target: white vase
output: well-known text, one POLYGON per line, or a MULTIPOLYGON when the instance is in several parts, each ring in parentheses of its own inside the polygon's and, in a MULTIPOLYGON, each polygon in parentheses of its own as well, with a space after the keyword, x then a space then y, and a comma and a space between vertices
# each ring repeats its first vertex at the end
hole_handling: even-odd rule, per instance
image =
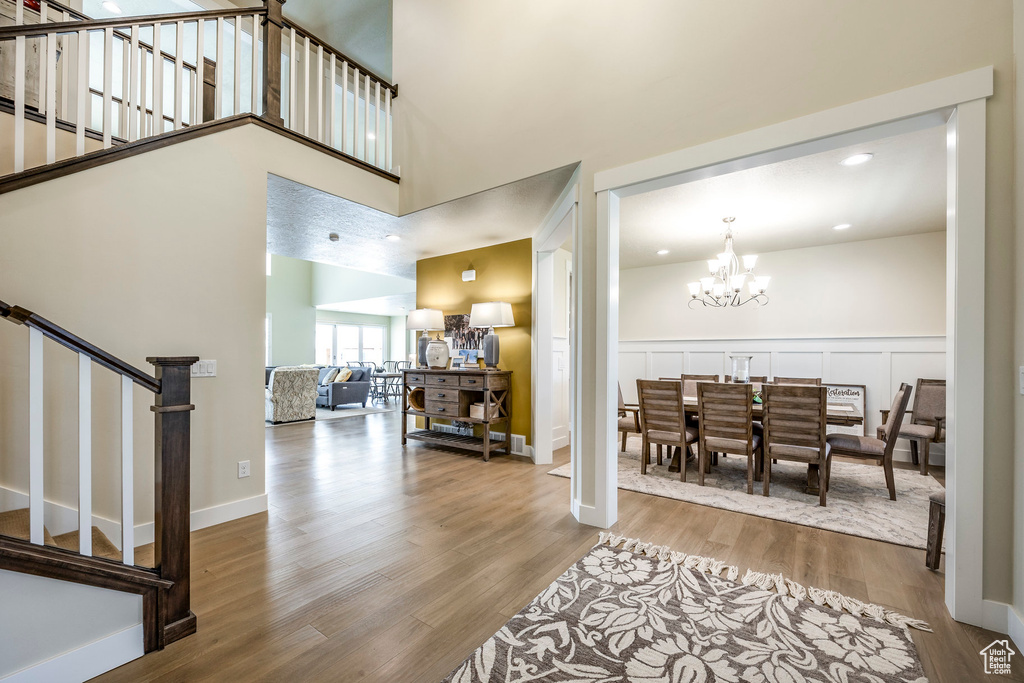
POLYGON ((446 342, 440 339, 434 339, 429 342, 426 352, 426 358, 428 367, 434 369, 446 369, 450 356, 449 348, 446 342))

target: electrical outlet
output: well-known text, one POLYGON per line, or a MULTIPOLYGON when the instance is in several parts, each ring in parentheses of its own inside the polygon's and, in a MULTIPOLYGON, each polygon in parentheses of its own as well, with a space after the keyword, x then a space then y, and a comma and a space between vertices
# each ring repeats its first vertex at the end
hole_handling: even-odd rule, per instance
POLYGON ((249 459, 244 461, 238 461, 238 478, 244 478, 250 476, 250 463, 249 459))

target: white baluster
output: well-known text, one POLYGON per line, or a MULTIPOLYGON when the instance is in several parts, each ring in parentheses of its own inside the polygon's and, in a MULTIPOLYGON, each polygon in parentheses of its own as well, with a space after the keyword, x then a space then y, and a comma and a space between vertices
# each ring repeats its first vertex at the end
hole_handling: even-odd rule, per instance
POLYGON ((150 58, 148 49, 143 48, 140 53, 141 64, 140 77, 140 122, 139 139, 148 137, 150 128, 148 110, 150 98, 149 95, 149 85, 147 77, 149 71, 148 62, 150 58))
POLYGON ((92 417, 91 404, 92 400, 91 383, 91 359, 84 354, 79 353, 79 532, 79 553, 88 556, 92 554, 92 476, 91 425, 92 417))
POLYGON ((223 17, 218 17, 216 24, 216 57, 215 90, 214 119, 219 119, 222 115, 223 81, 224 66, 224 21, 223 17))
POLYGON ((373 162, 375 166, 382 167, 383 165, 380 160, 380 148, 381 144, 379 132, 380 106, 380 82, 375 82, 374 103, 373 140, 374 157, 373 162))
POLYGON ((289 69, 290 73, 289 84, 289 114, 288 127, 292 130, 298 130, 297 123, 297 87, 298 67, 296 39, 297 31, 293 28, 291 28, 289 60, 289 69))
MULTIPOLYGON (((26 60, 26 38, 22 36, 16 36, 15 44, 14 105, 14 172, 22 172, 25 167, 25 159, 24 155, 25 147, 25 82, 26 60)), ((23 15, 24 11, 23 0, 16 0, 15 25, 22 25, 24 21, 23 15)))
POLYGON ((347 152, 348 140, 348 125, 347 121, 348 107, 347 95, 348 91, 348 62, 343 60, 342 71, 342 112, 341 116, 342 120, 340 148, 342 152, 347 152))
POLYGON ((122 73, 121 94, 121 101, 119 123, 119 136, 124 139, 127 139, 129 134, 130 98, 130 87, 129 85, 131 77, 129 48, 130 50, 129 39, 120 36, 122 73))
POLYGON ((358 157, 358 136, 359 110, 360 74, 358 68, 353 67, 354 94, 353 105, 353 125, 352 148, 351 153, 354 157, 358 157))
POLYGON ((122 474, 122 560, 124 564, 134 564, 134 517, 133 430, 133 381, 128 377, 122 375, 121 382, 122 388, 121 419, 122 460, 121 464, 122 474))
POLYGON ((112 88, 112 55, 113 31, 112 27, 107 27, 104 32, 103 90, 102 100, 103 102, 102 119, 103 149, 111 148, 112 126, 111 122, 112 88))
POLYGON ((364 139, 363 160, 368 161, 370 148, 369 142, 370 124, 370 77, 367 73, 365 76, 364 101, 364 139))
MULTIPOLYGON (((47 82, 47 70, 45 69, 46 39, 41 37, 39 39, 39 49, 38 53, 40 58, 39 64, 40 66, 38 78, 39 80, 39 86, 37 100, 37 106, 40 114, 45 113, 45 108, 46 104, 45 97, 47 82)), ((48 11, 47 2, 43 1, 40 4, 39 24, 46 24, 48 11)))
POLYGON ((203 106, 205 85, 204 80, 205 61, 204 48, 205 20, 199 20, 197 23, 197 50, 196 73, 196 90, 194 100, 195 114, 193 120, 193 124, 203 122, 204 118, 203 106))
POLYGON ((183 57, 184 31, 184 22, 179 20, 176 24, 176 41, 174 74, 175 80, 174 107, 174 130, 178 130, 182 127, 183 109, 183 78, 184 74, 183 57))
POLYGON ((385 142, 383 163, 382 168, 390 172, 392 167, 391 154, 392 137, 391 110, 392 93, 390 88, 385 90, 385 142))
POLYGON ((140 61, 139 34, 140 28, 138 24, 133 24, 131 28, 131 36, 130 49, 131 53, 130 64, 131 81, 129 95, 130 102, 128 140, 133 141, 139 139, 139 130, 140 120, 145 121, 145 102, 139 103, 139 75, 140 61))
POLYGON ((302 114, 302 120, 301 131, 303 135, 308 135, 310 111, 310 91, 311 87, 310 74, 310 63, 311 59, 310 44, 310 40, 307 35, 304 39, 303 61, 304 59, 303 70, 304 74, 303 81, 303 88, 304 106, 302 114))
POLYGON ((318 45, 317 54, 317 114, 316 118, 317 126, 317 140, 321 142, 324 140, 323 133, 323 49, 322 45, 318 45))
POLYGON ((241 113, 241 56, 242 26, 242 16, 237 16, 234 20, 234 85, 232 113, 237 114, 241 113))
POLYGON ((29 328, 29 484, 30 542, 42 546, 44 542, 44 417, 43 334, 35 328, 29 328))
POLYGON ((260 115, 258 92, 259 76, 261 69, 258 56, 258 51, 259 15, 255 14, 252 17, 253 30, 251 36, 251 112, 256 115, 260 115))
POLYGON ((153 62, 153 121, 150 135, 158 135, 164 132, 164 123, 163 116, 164 110, 163 103, 164 85, 163 87, 164 63, 160 42, 162 25, 158 23, 153 25, 153 50, 152 54, 153 62))
MULTIPOLYGON (((61 71, 61 93, 59 105, 59 110, 61 119, 68 120, 69 72, 68 61, 69 61, 68 48, 70 41, 70 34, 65 34, 60 37, 61 57, 60 61, 61 71)), ((62 21, 69 22, 70 18, 68 11, 62 11, 62 21)))
MULTIPOLYGON (((45 71, 47 75, 46 80, 47 88, 45 92, 46 104, 46 164, 53 164, 56 160, 56 131, 55 127, 56 115, 56 53, 57 33, 48 33, 46 37, 46 64, 45 71)), ((42 91, 39 98, 43 97, 42 91)))
POLYGON ((87 53, 88 43, 88 33, 84 30, 78 30, 77 37, 78 59, 76 85, 76 155, 80 156, 85 154, 85 138, 84 134, 86 122, 86 105, 89 98, 88 81, 88 57, 87 53))
POLYGON ((327 144, 334 147, 334 126, 336 106, 335 100, 336 88, 336 55, 331 51, 329 58, 329 88, 327 102, 327 144))

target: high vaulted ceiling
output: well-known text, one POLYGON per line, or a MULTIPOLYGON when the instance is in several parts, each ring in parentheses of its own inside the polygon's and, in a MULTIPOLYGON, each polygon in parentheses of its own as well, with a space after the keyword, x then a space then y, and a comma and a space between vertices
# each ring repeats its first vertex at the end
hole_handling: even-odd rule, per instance
POLYGON ((736 217, 733 229, 737 254, 757 253, 945 230, 946 215, 946 136, 944 127, 934 127, 890 138, 697 181, 623 199, 621 203, 620 242, 620 264, 623 269, 714 258, 723 248, 723 217, 736 217), (866 151, 874 155, 868 163, 852 167, 839 164, 844 158, 866 151), (833 230, 838 224, 851 224, 847 230, 833 230), (657 255, 658 250, 669 250, 667 255, 657 255))
POLYGON ((512 183, 399 217, 394 216, 277 176, 268 177, 267 218, 268 251, 275 254, 371 272, 415 279, 416 260, 532 237, 566 185, 576 167, 567 166, 512 183), (332 232, 339 235, 337 243, 329 240, 332 232), (398 236, 398 242, 386 239, 387 235, 398 236))

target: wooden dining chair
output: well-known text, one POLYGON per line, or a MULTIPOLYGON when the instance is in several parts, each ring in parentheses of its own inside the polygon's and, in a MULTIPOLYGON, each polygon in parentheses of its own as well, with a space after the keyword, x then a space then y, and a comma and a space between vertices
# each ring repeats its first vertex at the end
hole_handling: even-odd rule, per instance
POLYGON ((682 384, 683 393, 684 397, 697 397, 697 385, 701 382, 706 382, 719 383, 719 375, 715 374, 682 374, 680 377, 682 384))
MULTIPOLYGON (((898 437, 909 439, 913 463, 920 466, 920 475, 928 475, 930 445, 934 443, 945 443, 946 380, 918 378, 913 396, 914 400, 912 409, 906 412, 913 417, 908 422, 905 418, 898 437)), ((881 410, 883 422, 887 420, 889 410, 881 410)))
POLYGON ((838 455, 862 459, 873 460, 880 463, 883 467, 887 486, 891 500, 896 500, 896 496, 892 463, 892 453, 900 431, 910 398, 911 388, 909 384, 903 383, 894 398, 891 408, 887 413, 886 423, 879 427, 875 438, 850 434, 838 433, 830 434, 826 439, 830 448, 825 473, 825 483, 830 481, 830 471, 832 460, 838 455))
POLYGON ((765 385, 763 392, 764 404, 762 422, 764 430, 764 453, 763 496, 769 496, 772 463, 781 460, 798 462, 818 466, 818 470, 825 479, 819 484, 819 506, 826 507, 827 477, 827 458, 829 447, 826 440, 827 432, 827 388, 807 385, 765 385))
POLYGON ((699 483, 704 485, 704 475, 712 452, 726 453, 747 456, 748 495, 753 493, 753 481, 761 479, 762 437, 753 430, 753 390, 751 384, 739 384, 708 382, 698 382, 697 388, 699 419, 698 447, 699 457, 698 465, 699 483))
POLYGON ((618 386, 618 431, 621 435, 621 450, 626 452, 628 434, 640 434, 639 410, 639 406, 635 404, 625 404, 620 383, 618 386))
POLYGON ((686 454, 690 444, 697 440, 697 429, 686 424, 686 416, 681 382, 677 381, 645 380, 637 379, 637 392, 639 403, 640 434, 642 438, 641 461, 641 474, 646 474, 652 444, 659 446, 659 457, 658 464, 661 464, 660 446, 668 446, 671 455, 673 448, 680 448, 680 480, 686 482, 686 454))
POLYGON ((773 384, 782 385, 806 385, 821 386, 822 381, 821 378, 781 377, 774 377, 772 381, 773 384))

